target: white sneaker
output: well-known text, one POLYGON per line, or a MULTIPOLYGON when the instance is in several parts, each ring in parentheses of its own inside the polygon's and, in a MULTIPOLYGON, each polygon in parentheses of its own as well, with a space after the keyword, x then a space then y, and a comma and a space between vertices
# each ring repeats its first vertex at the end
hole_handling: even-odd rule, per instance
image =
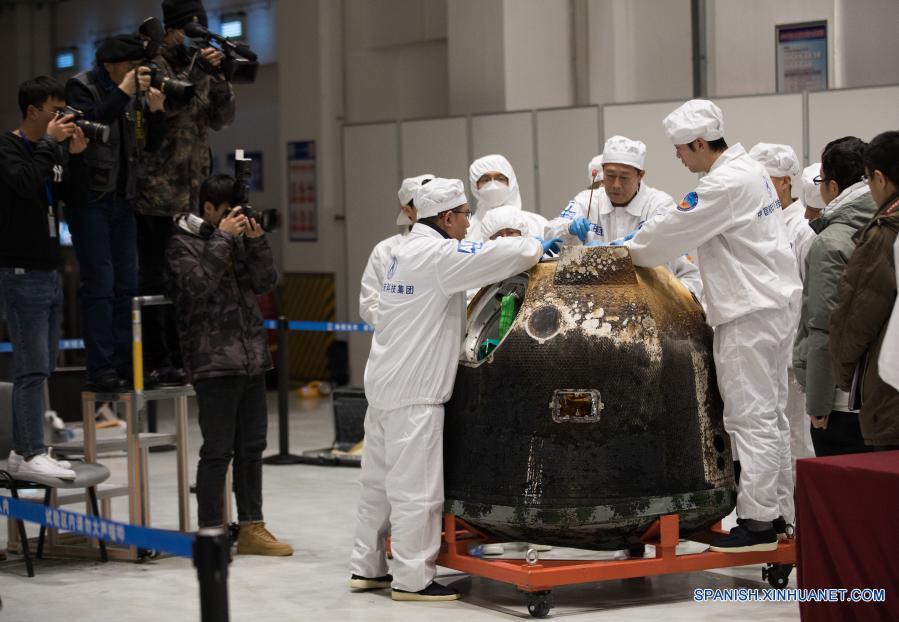
POLYGON ((483 555, 501 555, 505 553, 505 548, 503 543, 491 543, 483 545, 482 552, 483 555))
POLYGON ((52 456, 52 451, 53 451, 52 447, 47 447, 47 456, 57 464, 61 467, 65 469, 72 469, 72 463, 67 460, 59 460, 52 456))
POLYGON ((73 480, 77 477, 75 473, 72 469, 63 468, 45 454, 40 454, 35 456, 29 461, 23 460, 20 465, 17 474, 20 478, 29 474, 40 475, 46 477, 55 477, 61 479, 73 480))
POLYGON ((15 450, 10 450, 7 462, 7 471, 11 473, 17 472, 20 467, 23 460, 23 457, 15 452, 15 450))

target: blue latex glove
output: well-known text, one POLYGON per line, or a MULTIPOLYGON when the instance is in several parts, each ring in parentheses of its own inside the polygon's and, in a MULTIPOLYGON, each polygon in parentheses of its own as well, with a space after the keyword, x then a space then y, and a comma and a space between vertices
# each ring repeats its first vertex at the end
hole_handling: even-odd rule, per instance
POLYGON ((538 237, 535 237, 541 244, 543 248, 544 254, 554 255, 559 253, 563 242, 562 238, 556 237, 548 240, 544 240, 538 237))
POLYGON ((639 230, 639 228, 638 228, 624 236, 621 240, 622 242, 626 241, 630 241, 636 234, 639 230))
POLYGON ((590 222, 584 216, 573 220, 570 224, 568 229, 569 233, 578 237, 582 242, 586 242, 588 233, 590 229, 590 222))

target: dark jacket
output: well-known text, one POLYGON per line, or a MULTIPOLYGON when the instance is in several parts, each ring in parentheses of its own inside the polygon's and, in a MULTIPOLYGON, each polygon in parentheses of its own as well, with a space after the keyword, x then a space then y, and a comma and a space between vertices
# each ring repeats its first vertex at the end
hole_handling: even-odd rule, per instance
POLYGON ((836 382, 832 374, 830 358, 830 318, 837 301, 837 288, 844 269, 855 249, 854 234, 870 221, 878 208, 868 192, 852 200, 848 200, 809 224, 818 234, 812 243, 806 258, 805 277, 803 285, 801 314, 794 347, 793 360, 796 377, 806 392, 806 411, 808 415, 821 417, 829 415, 833 409, 836 382))
MULTIPOLYGON (((139 153, 135 132, 135 101, 115 84, 104 69, 95 69, 75 75, 66 84, 66 103, 83 112, 87 120, 109 125, 110 133, 108 143, 92 140, 83 154, 89 169, 89 187, 92 192, 99 194, 115 192, 127 200, 133 200, 137 194, 138 179, 142 176, 142 165, 143 153, 139 153)), ((146 137, 143 151, 154 152, 161 144, 165 129, 165 113, 161 111, 152 113, 142 111, 146 120, 146 137)))
POLYGON ((172 294, 177 312, 178 328, 183 362, 190 381, 230 375, 259 375, 272 367, 262 316, 255 296, 271 291, 277 281, 271 250, 265 236, 259 238, 233 237, 207 225, 200 232, 192 232, 179 224, 166 249, 172 294))
POLYGON ((862 435, 868 445, 899 445, 899 391, 883 381, 879 374, 878 359, 889 319, 897 297, 897 289, 893 247, 899 231, 899 193, 882 205, 872 222, 853 237, 858 246, 849 262, 840 284, 838 305, 831 316, 831 351, 834 373, 840 387, 849 390, 856 367, 860 365, 861 408, 859 419, 862 435))
POLYGON ((142 214, 158 216, 173 216, 190 212, 197 207, 200 184, 210 174, 211 162, 208 134, 210 129, 217 131, 230 124, 235 116, 235 101, 230 82, 215 81, 195 67, 189 72, 188 59, 182 46, 174 46, 166 49, 155 61, 167 77, 189 81, 195 85, 194 96, 185 105, 167 99, 166 132, 160 148, 145 160, 146 176, 139 185, 139 195, 135 203, 135 209, 142 214))
POLYGON ((59 201, 69 204, 84 200, 84 184, 80 183, 85 174, 83 156, 68 154, 66 145, 45 136, 34 145, 14 132, 7 131, 0 135, 0 267, 16 267, 30 269, 53 270, 59 267, 61 260, 59 237, 59 201))

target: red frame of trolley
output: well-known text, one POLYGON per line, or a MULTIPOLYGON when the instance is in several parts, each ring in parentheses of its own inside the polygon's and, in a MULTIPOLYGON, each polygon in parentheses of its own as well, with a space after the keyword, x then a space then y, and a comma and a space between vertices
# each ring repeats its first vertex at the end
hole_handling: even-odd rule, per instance
MULTIPOLYGON (((707 552, 676 556, 676 546, 679 540, 679 517, 675 514, 662 516, 654 522, 641 539, 645 544, 653 544, 656 548, 656 558, 646 558, 608 561, 598 560, 539 560, 534 566, 521 559, 484 559, 467 553, 471 546, 498 541, 451 514, 445 514, 443 541, 437 564, 455 570, 511 584, 526 592, 550 590, 558 586, 741 566, 767 563, 796 565, 794 540, 781 541, 775 551, 732 553, 707 552)), ((719 529, 713 528, 708 534, 721 533, 719 529)))

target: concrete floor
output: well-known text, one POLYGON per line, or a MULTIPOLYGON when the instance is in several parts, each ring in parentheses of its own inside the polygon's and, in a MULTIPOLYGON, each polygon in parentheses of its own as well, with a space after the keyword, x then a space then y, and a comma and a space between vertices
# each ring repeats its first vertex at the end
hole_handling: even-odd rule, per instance
MULTIPOLYGON (((231 620, 257 622, 303 620, 393 621, 398 620, 493 620, 529 618, 523 598, 513 587, 440 569, 441 579, 463 591, 463 601, 428 604, 391 602, 388 590, 355 594, 348 589, 348 562, 358 490, 359 469, 300 465, 265 467, 265 516, 271 532, 292 544, 298 552, 291 558, 235 557, 230 570, 231 620)), ((196 574, 189 559, 165 558, 144 563, 43 560, 36 563, 36 577, 28 580, 21 558, 14 556, 0 564, 0 595, 4 601, 0 618, 5 622, 29 622, 40 619, 61 619, 96 622, 200 620, 196 574)), ((695 603, 692 597, 694 588, 769 587, 761 578, 760 565, 742 568, 559 588, 553 592, 552 618, 576 620, 656 620, 697 622, 716 619, 781 621, 799 619, 798 605, 791 603, 695 603)), ((333 430, 330 403, 291 400, 291 448, 294 452, 331 445, 333 430)), ((177 528, 177 515, 174 453, 151 453, 152 518, 154 527, 177 528)), ((122 456, 101 459, 112 471, 112 482, 125 480, 125 460, 122 456)), ((276 395, 270 394, 269 448, 277 448, 276 395)), ((192 412, 190 433, 193 470, 200 443, 199 430, 192 412)), ((123 498, 113 503, 113 519, 127 521, 127 507, 123 498)), ((0 548, 5 548, 6 524, 0 519, 0 548)), ((171 422, 162 418, 161 430, 171 429, 171 422)), ((795 588, 795 572, 789 584, 795 588)), ((191 517, 196 521, 195 505, 191 517)))

